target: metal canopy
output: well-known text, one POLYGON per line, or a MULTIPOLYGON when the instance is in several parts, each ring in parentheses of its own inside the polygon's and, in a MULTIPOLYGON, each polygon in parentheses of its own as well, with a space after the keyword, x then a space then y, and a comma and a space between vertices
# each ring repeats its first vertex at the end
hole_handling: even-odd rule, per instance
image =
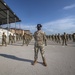
POLYGON ((7 20, 10 24, 11 23, 20 22, 21 21, 15 14, 8 6, 3 0, 0 0, 0 25, 7 24, 7 20), (9 20, 10 21, 8 21, 8 20, 9 20))

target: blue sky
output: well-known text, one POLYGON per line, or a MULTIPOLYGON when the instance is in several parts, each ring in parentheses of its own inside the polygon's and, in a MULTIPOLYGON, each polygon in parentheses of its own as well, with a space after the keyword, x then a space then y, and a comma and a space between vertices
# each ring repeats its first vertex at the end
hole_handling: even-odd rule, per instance
MULTIPOLYGON (((47 34, 63 33, 64 32, 71 33, 75 32, 75 0, 4 0, 7 4, 16 14, 22 21, 20 24, 21 24, 21 28, 24 29, 30 30, 33 34, 35 30, 36 32, 36 26, 39 22, 40 23, 43 25, 42 31, 43 29, 46 33, 47 34)), ((17 26, 18 28, 18 24, 17 22, 17 26)))

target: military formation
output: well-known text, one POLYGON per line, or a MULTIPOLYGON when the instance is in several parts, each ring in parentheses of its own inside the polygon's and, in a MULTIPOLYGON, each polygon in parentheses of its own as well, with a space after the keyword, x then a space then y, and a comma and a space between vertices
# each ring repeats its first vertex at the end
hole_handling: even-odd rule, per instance
POLYGON ((32 39, 32 35, 24 33, 23 38, 22 36, 23 41, 23 45, 26 44, 28 46, 30 42, 32 39))
POLYGON ((19 34, 15 34, 17 35, 13 34, 12 36, 11 32, 8 37, 8 41, 7 38, 7 37, 5 33, 6 32, 3 32, 2 37, 2 46, 5 45, 6 46, 14 43, 21 40, 23 41, 22 45, 26 44, 24 45, 28 46, 33 36, 30 34, 24 33, 24 35, 20 35, 19 37, 19 34))
MULTIPOLYGON (((22 45, 24 45, 28 46, 33 37, 33 35, 25 33, 23 35, 21 34, 16 34, 16 37, 15 34, 11 35, 11 32, 8 37, 9 37, 8 43, 7 41, 7 37, 5 33, 3 31, 2 38, 2 46, 5 45, 6 46, 10 44, 12 44, 18 41, 22 40, 23 41, 22 45)), ((46 41, 49 40, 53 41, 62 45, 66 45, 67 47, 67 42, 70 41, 71 41, 75 42, 75 33, 71 34, 67 34, 65 31, 63 34, 57 33, 59 34, 46 35, 47 40, 45 40, 45 46, 46 44, 47 46, 47 42, 46 41)))
POLYGON ((47 36, 47 40, 50 40, 60 44, 63 45, 67 46, 68 41, 72 41, 75 42, 75 33, 71 34, 67 34, 65 31, 63 34, 58 33, 58 34, 47 35, 46 38, 47 36))

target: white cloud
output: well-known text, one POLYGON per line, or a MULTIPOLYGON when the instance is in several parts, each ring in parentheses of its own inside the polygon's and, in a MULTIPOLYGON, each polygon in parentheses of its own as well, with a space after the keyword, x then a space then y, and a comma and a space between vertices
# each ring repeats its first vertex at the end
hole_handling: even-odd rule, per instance
MULTIPOLYGON (((49 22, 42 24, 43 25, 42 29, 47 33, 45 34, 50 34, 61 33, 65 32, 70 33, 75 31, 75 17, 67 17, 65 18, 64 18, 57 20, 49 22)), ((33 34, 36 30, 36 25, 33 25, 21 24, 21 28, 26 30, 30 30, 33 34)))
MULTIPOLYGON (((47 33, 45 34, 50 34, 61 33, 65 32, 70 33, 75 32, 75 17, 71 16, 72 17, 68 17, 60 19, 53 21, 52 21, 42 24, 43 25, 42 29, 47 33)), ((22 29, 29 30, 33 33, 36 31, 36 25, 32 25, 28 24, 29 25, 25 24, 21 24, 20 28, 22 29)), ((19 28, 19 26, 20 25, 16 24, 16 28, 19 28)), ((15 27, 15 24, 11 24, 11 26, 15 27)))
POLYGON ((65 18, 54 21, 43 24, 43 29, 48 33, 46 34, 55 33, 61 33, 66 32, 70 33, 74 31, 75 31, 75 18, 73 17, 68 17, 66 18, 65 18))
POLYGON ((62 9, 66 10, 70 9, 75 8, 75 4, 71 4, 73 5, 66 6, 62 9))

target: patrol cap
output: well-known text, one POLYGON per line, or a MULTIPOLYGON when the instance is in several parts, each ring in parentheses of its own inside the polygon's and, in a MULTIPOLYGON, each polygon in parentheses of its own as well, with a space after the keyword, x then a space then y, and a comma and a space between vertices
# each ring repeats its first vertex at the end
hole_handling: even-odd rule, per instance
POLYGON ((37 24, 37 28, 41 28, 43 26, 41 24, 37 24))

